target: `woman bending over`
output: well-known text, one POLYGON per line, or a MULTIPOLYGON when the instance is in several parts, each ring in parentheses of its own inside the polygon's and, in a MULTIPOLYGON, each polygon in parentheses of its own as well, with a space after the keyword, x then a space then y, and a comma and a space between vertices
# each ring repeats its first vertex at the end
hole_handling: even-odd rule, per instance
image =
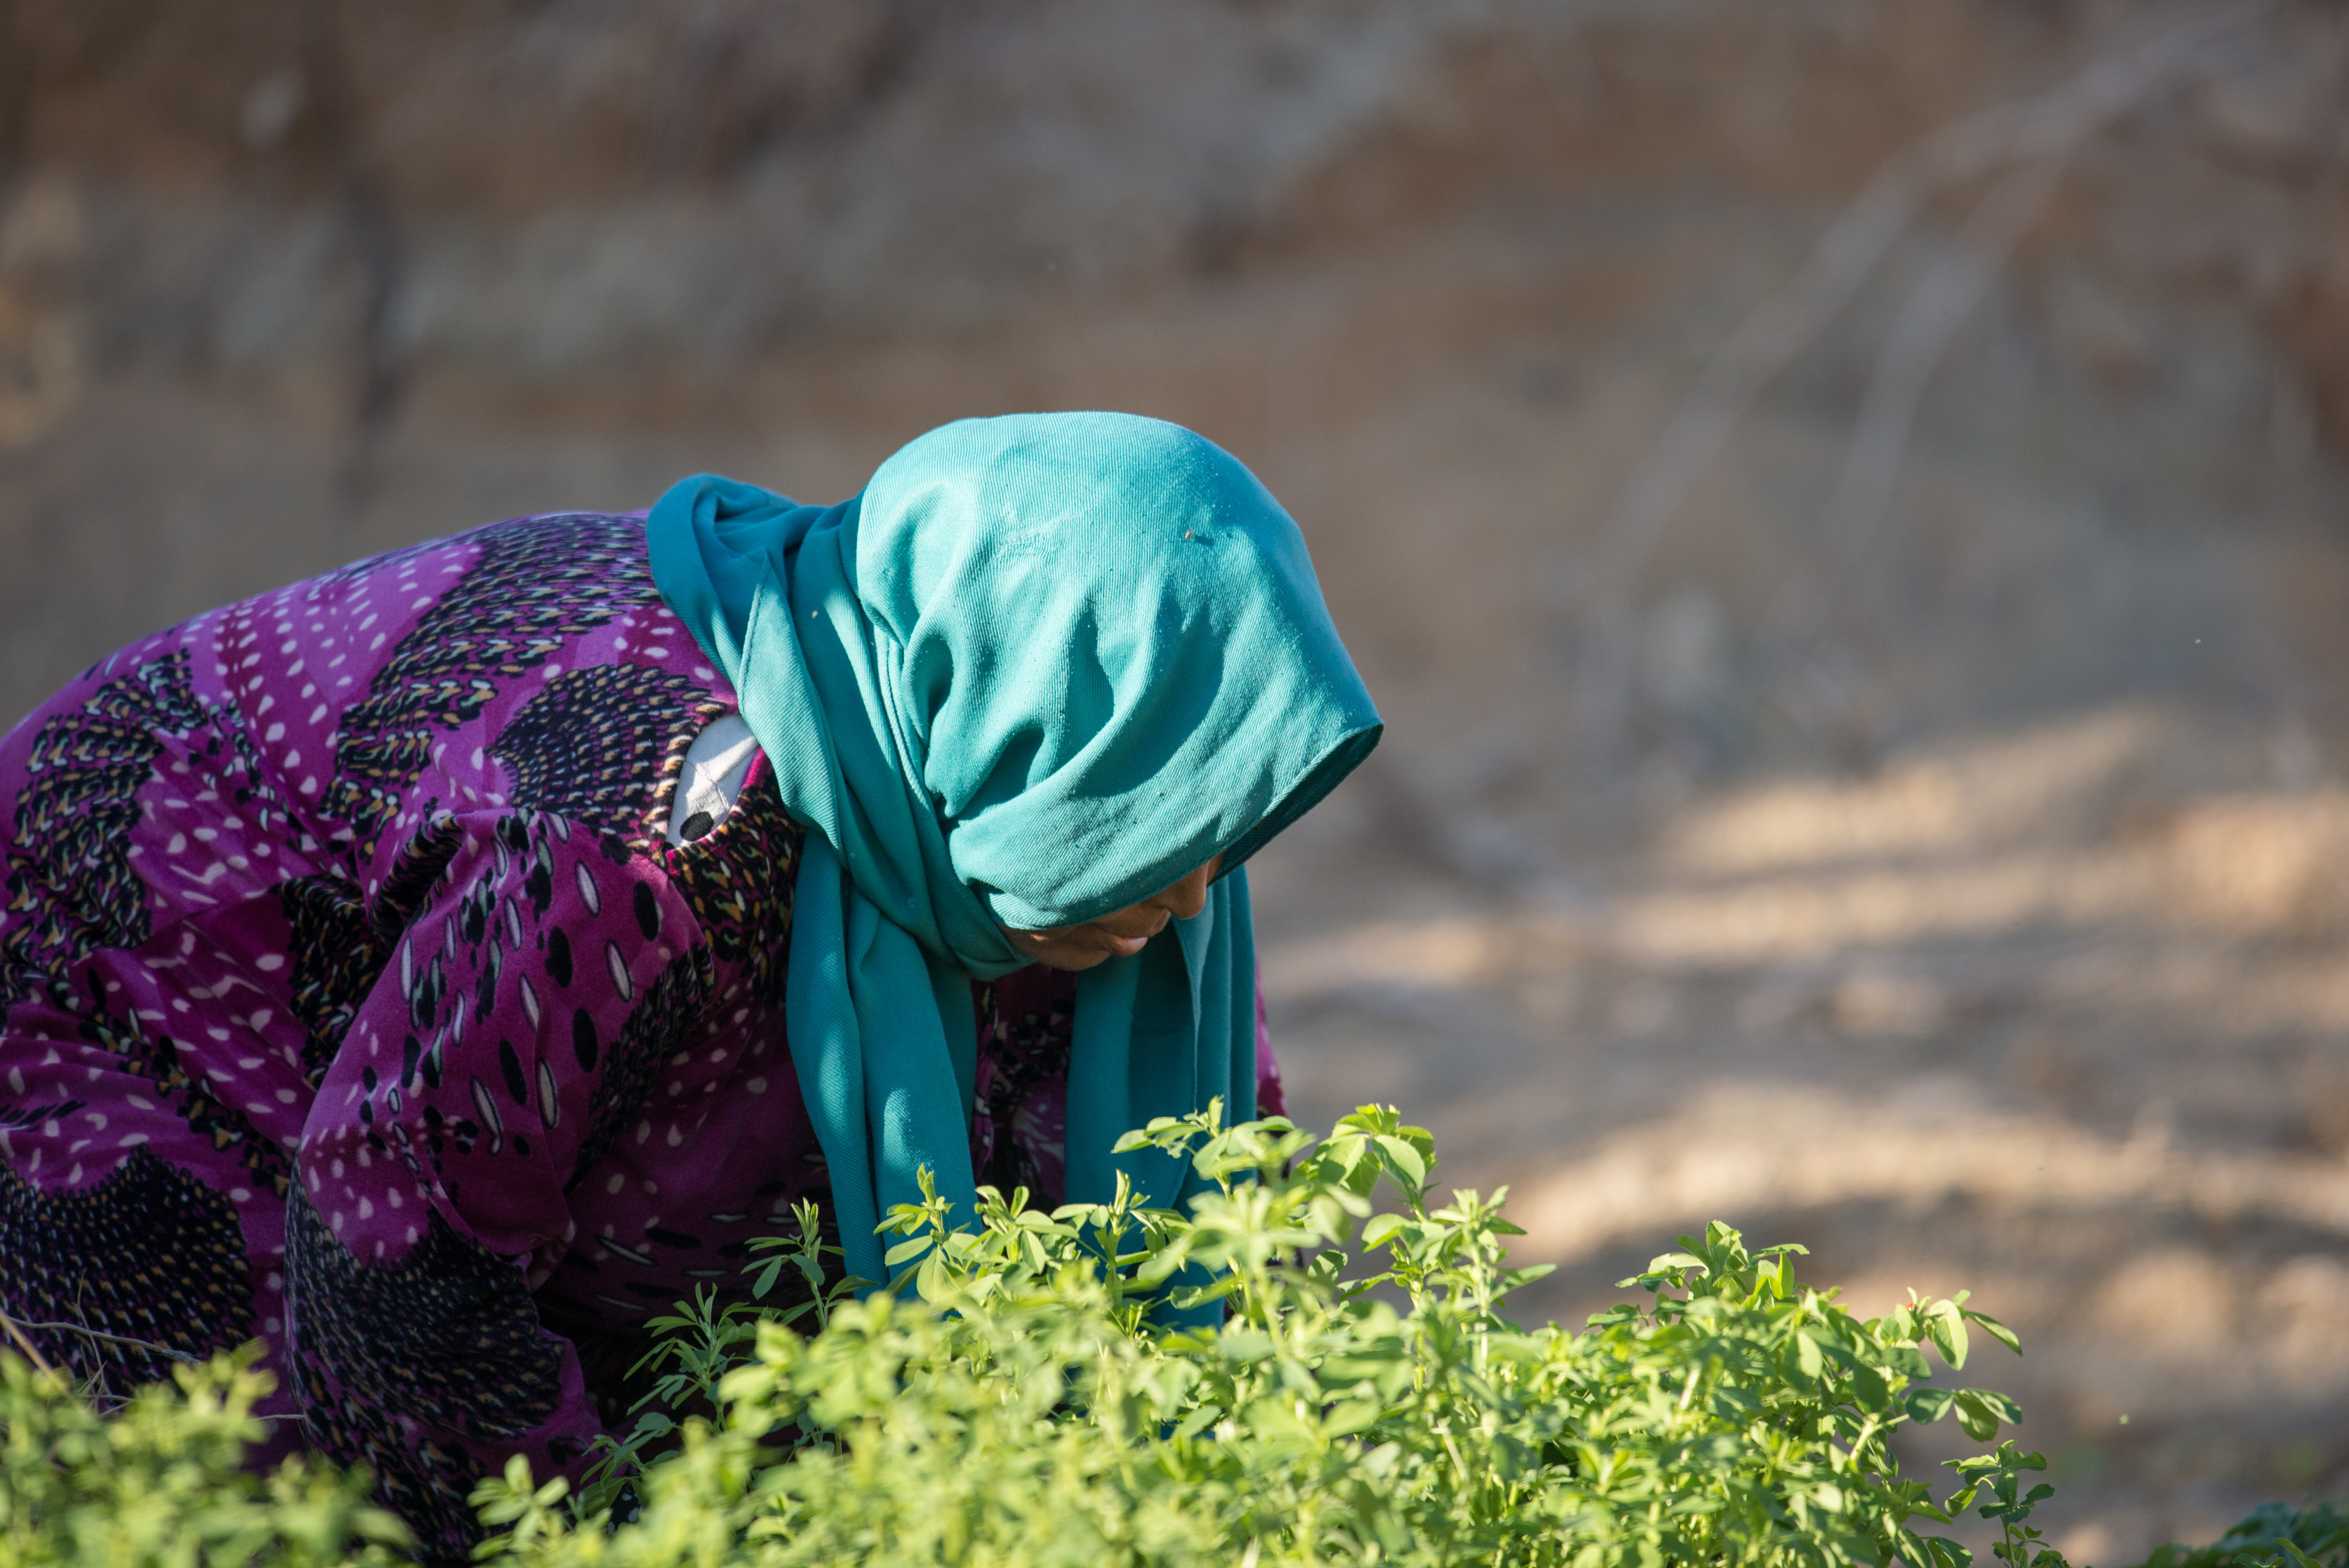
POLYGON ((1121 1166, 1161 1205, 1185 1200, 1187 1168, 1161 1156, 1110 1154, 1120 1131, 1223 1097, 1235 1118, 1278 1107, 1278 1074, 1263 1041, 1243 862, 1362 760, 1381 724, 1330 620, 1295 524, 1239 462, 1195 433, 1129 415, 1058 414, 962 421, 914 441, 849 502, 821 508, 709 476, 681 482, 648 514, 531 516, 398 552, 197 618, 102 660, 0 739, 0 1306, 52 1361, 120 1389, 168 1370, 129 1339, 197 1355, 261 1339, 283 1438, 371 1468, 432 1559, 461 1560, 478 1533, 466 1495, 511 1454, 576 1476, 644 1320, 697 1285, 738 1286, 747 1245, 813 1198, 858 1276, 885 1277, 875 1224, 927 1166, 967 1217, 976 1184, 1029 1188, 1039 1202, 1106 1200, 1121 1166))

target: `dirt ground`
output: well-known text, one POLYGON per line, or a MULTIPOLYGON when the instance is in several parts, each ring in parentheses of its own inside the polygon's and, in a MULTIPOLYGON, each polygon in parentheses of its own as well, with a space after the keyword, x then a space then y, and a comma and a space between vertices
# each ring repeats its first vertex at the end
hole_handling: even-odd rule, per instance
POLYGON ((354 428, 369 358, 350 345, 367 269, 332 261, 333 192, 169 168, 95 133, 109 77, 60 78, 1 223, 0 712, 20 713, 71 669, 159 623, 377 550, 523 510, 645 505, 678 474, 713 468, 819 500, 848 493, 895 444, 947 417, 1025 408, 1118 406, 1190 423, 1250 462, 1297 514, 1391 729, 1373 763, 1252 867, 1277 1039, 1303 1118, 1392 1101, 1433 1128, 1457 1182, 1510 1188, 1526 1258, 1560 1263, 1523 1307, 1574 1322, 1680 1231, 1716 1218, 1813 1249, 1806 1273, 1867 1305, 1963 1287, 2023 1335, 2025 1356, 1982 1347, 1969 1374, 2016 1394, 2063 1494, 2044 1517, 2075 1562, 2127 1563, 2162 1539, 2206 1540, 2261 1498, 2349 1490, 2349 545, 2338 435, 2343 28, 2325 7, 1794 6, 1768 23, 1733 7, 1162 7, 1145 47, 1068 6, 1002 6, 918 54, 866 118, 780 134, 782 151, 679 216, 619 187, 429 198, 432 180, 388 155, 395 215, 412 200, 393 413, 354 428), (2103 117, 1943 177, 1918 161, 1936 127, 2035 94, 2058 121, 2107 92, 2103 117), (715 359, 691 336, 697 289, 760 328, 715 359), (704 270, 659 315, 629 280, 665 273, 647 228, 704 270), (840 180, 822 241, 772 240, 824 170, 840 180), (817 317, 758 316, 770 284, 817 317))

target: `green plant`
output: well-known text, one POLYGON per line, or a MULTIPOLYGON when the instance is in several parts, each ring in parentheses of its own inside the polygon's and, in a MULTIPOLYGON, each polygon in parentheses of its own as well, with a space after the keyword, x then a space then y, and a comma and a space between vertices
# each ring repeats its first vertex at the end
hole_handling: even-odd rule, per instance
POLYGON ((101 1414, 57 1373, 0 1355, 0 1568, 61 1568, 68 1563, 190 1568, 198 1563, 233 1563, 282 1568, 343 1563, 388 1565, 403 1560, 388 1549, 408 1544, 409 1533, 397 1519, 367 1503, 367 1480, 295 1459, 264 1479, 239 1468, 244 1450, 264 1435, 252 1408, 271 1385, 243 1355, 174 1369, 174 1382, 144 1387, 113 1412, 101 1414))
MULTIPOLYGON (((1211 1188, 1187 1215, 1145 1207, 1123 1185, 1111 1203, 1034 1212, 1022 1194, 981 1190, 977 1214, 958 1215, 931 1189, 886 1221, 901 1295, 826 1286, 814 1211, 750 1265, 752 1303, 681 1302, 653 1359, 655 1405, 576 1492, 515 1462, 475 1494, 493 1534, 478 1554, 503 1568, 783 1568, 801 1563, 1051 1565, 1500 1564, 1657 1568, 1665 1563, 1962 1568, 1964 1549, 1930 1531, 1969 1506, 2002 1522, 2010 1568, 2054 1568, 2024 1523, 2044 1490, 2021 1486, 2039 1459, 2009 1445, 1960 1463, 1949 1492, 1902 1474, 1887 1439, 1906 1425, 1951 1417, 1985 1442, 2016 1413, 2002 1395, 1934 1381, 1932 1360, 1962 1368, 1972 1330, 2014 1340, 1960 1296, 1862 1319, 1795 1278, 1795 1247, 1755 1249, 1718 1223, 1623 1283, 1642 1296, 1595 1316, 1585 1331, 1522 1327, 1505 1315, 1508 1292, 1544 1271, 1508 1269, 1505 1194, 1434 1193, 1433 1141, 1390 1109, 1364 1106, 1319 1141, 1278 1118, 1226 1128, 1218 1113, 1155 1123, 1126 1140, 1187 1155, 1211 1188), (1226 1320, 1216 1329, 1164 1326, 1169 1311, 1216 1304, 1226 1320), (808 1297, 780 1312, 759 1305, 794 1275, 808 1297)), ((382 1561, 398 1528, 362 1503, 358 1481, 296 1465, 263 1482, 236 1471, 257 1381, 225 1361, 101 1418, 56 1380, 10 1363, 0 1477, 0 1563, 120 1565, 382 1561), (160 1532, 126 1522, 130 1498, 167 1500, 160 1532)))
MULTIPOLYGON (((481 1489, 489 1515, 519 1527, 485 1550, 538 1568, 595 1561, 808 1563, 1964 1563, 1955 1542, 1915 1531, 1985 1495, 2018 1525, 2040 1497, 1999 1490, 2002 1477, 2033 1461, 2007 1449, 1967 1464, 1948 1498, 1901 1474, 1887 1439, 1902 1426, 1951 1415, 1982 1439, 2016 1414, 2003 1395, 1932 1383, 1929 1353, 1961 1367, 1971 1325, 2012 1345, 2013 1335, 1963 1301, 1922 1301, 1866 1321, 1795 1279, 1792 1246, 1753 1251, 1718 1224, 1632 1280, 1651 1300, 1599 1314, 1586 1333, 1523 1329, 1502 1314, 1507 1292, 1543 1271, 1507 1269, 1503 1195, 1433 1194, 1433 1141, 1389 1110, 1364 1106, 1319 1142, 1278 1118, 1226 1128, 1216 1114, 1156 1123, 1126 1140, 1187 1154, 1214 1188, 1187 1216, 1143 1207, 1123 1188, 1112 1203, 1035 1213, 1019 1195, 982 1191, 978 1215, 958 1216, 933 1192, 890 1215, 891 1264, 915 1298, 817 1296, 823 1326, 811 1337, 703 1303, 680 1304, 674 1376, 713 1397, 718 1419, 683 1423, 678 1451, 642 1473, 640 1517, 614 1532, 601 1498, 568 1516, 522 1469, 481 1489), (1159 1301, 1179 1308, 1221 1301, 1229 1319, 1217 1332, 1154 1327, 1159 1301), (1350 1246, 1384 1265, 1355 1270, 1350 1246)), ((812 1223, 794 1254, 813 1263, 812 1223)))
POLYGON ((2343 1568, 2349 1563, 2349 1515, 2329 1503, 2314 1503, 2297 1509, 2282 1502, 2269 1502, 2256 1509, 2213 1544, 2197 1550, 2174 1543, 2157 1548, 2138 1568, 2343 1568))

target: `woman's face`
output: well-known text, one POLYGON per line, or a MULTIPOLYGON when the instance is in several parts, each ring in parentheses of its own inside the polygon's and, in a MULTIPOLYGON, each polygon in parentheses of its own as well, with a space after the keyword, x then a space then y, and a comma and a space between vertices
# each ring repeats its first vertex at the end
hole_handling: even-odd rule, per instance
POLYGON ((1112 958, 1135 955, 1173 919, 1195 918, 1205 907, 1207 888, 1220 868, 1220 854, 1187 876, 1151 898, 1093 920, 1076 925, 1037 930, 1005 929, 1014 947, 1035 961, 1056 970, 1073 971, 1087 970, 1112 958))

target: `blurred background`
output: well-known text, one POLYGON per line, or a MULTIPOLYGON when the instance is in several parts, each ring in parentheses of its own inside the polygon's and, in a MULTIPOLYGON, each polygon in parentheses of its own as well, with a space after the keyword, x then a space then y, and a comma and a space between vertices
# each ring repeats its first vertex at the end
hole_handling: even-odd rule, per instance
POLYGON ((2349 14, 2334 0, 2216 5, 2064 0, 0 0, 0 724, 110 648, 191 613, 382 549, 527 510, 643 507, 680 473, 714 468, 822 502, 850 493, 896 444, 951 416, 1109 406, 1184 421, 1253 464, 1298 516, 1391 731, 1377 758, 1255 867, 1275 1028, 1302 1116, 1392 1100, 1435 1128, 1455 1181, 1511 1187, 1528 1258, 1561 1262, 1524 1314, 1577 1322, 1678 1231, 1716 1217, 1815 1249, 1810 1273, 1869 1307, 1964 1285, 2025 1336, 1968 1371, 2019 1396, 2064 1492, 2048 1522, 2074 1560, 2124 1561, 2162 1538, 2208 1539, 2252 1501, 2349 1485, 2349 14))

